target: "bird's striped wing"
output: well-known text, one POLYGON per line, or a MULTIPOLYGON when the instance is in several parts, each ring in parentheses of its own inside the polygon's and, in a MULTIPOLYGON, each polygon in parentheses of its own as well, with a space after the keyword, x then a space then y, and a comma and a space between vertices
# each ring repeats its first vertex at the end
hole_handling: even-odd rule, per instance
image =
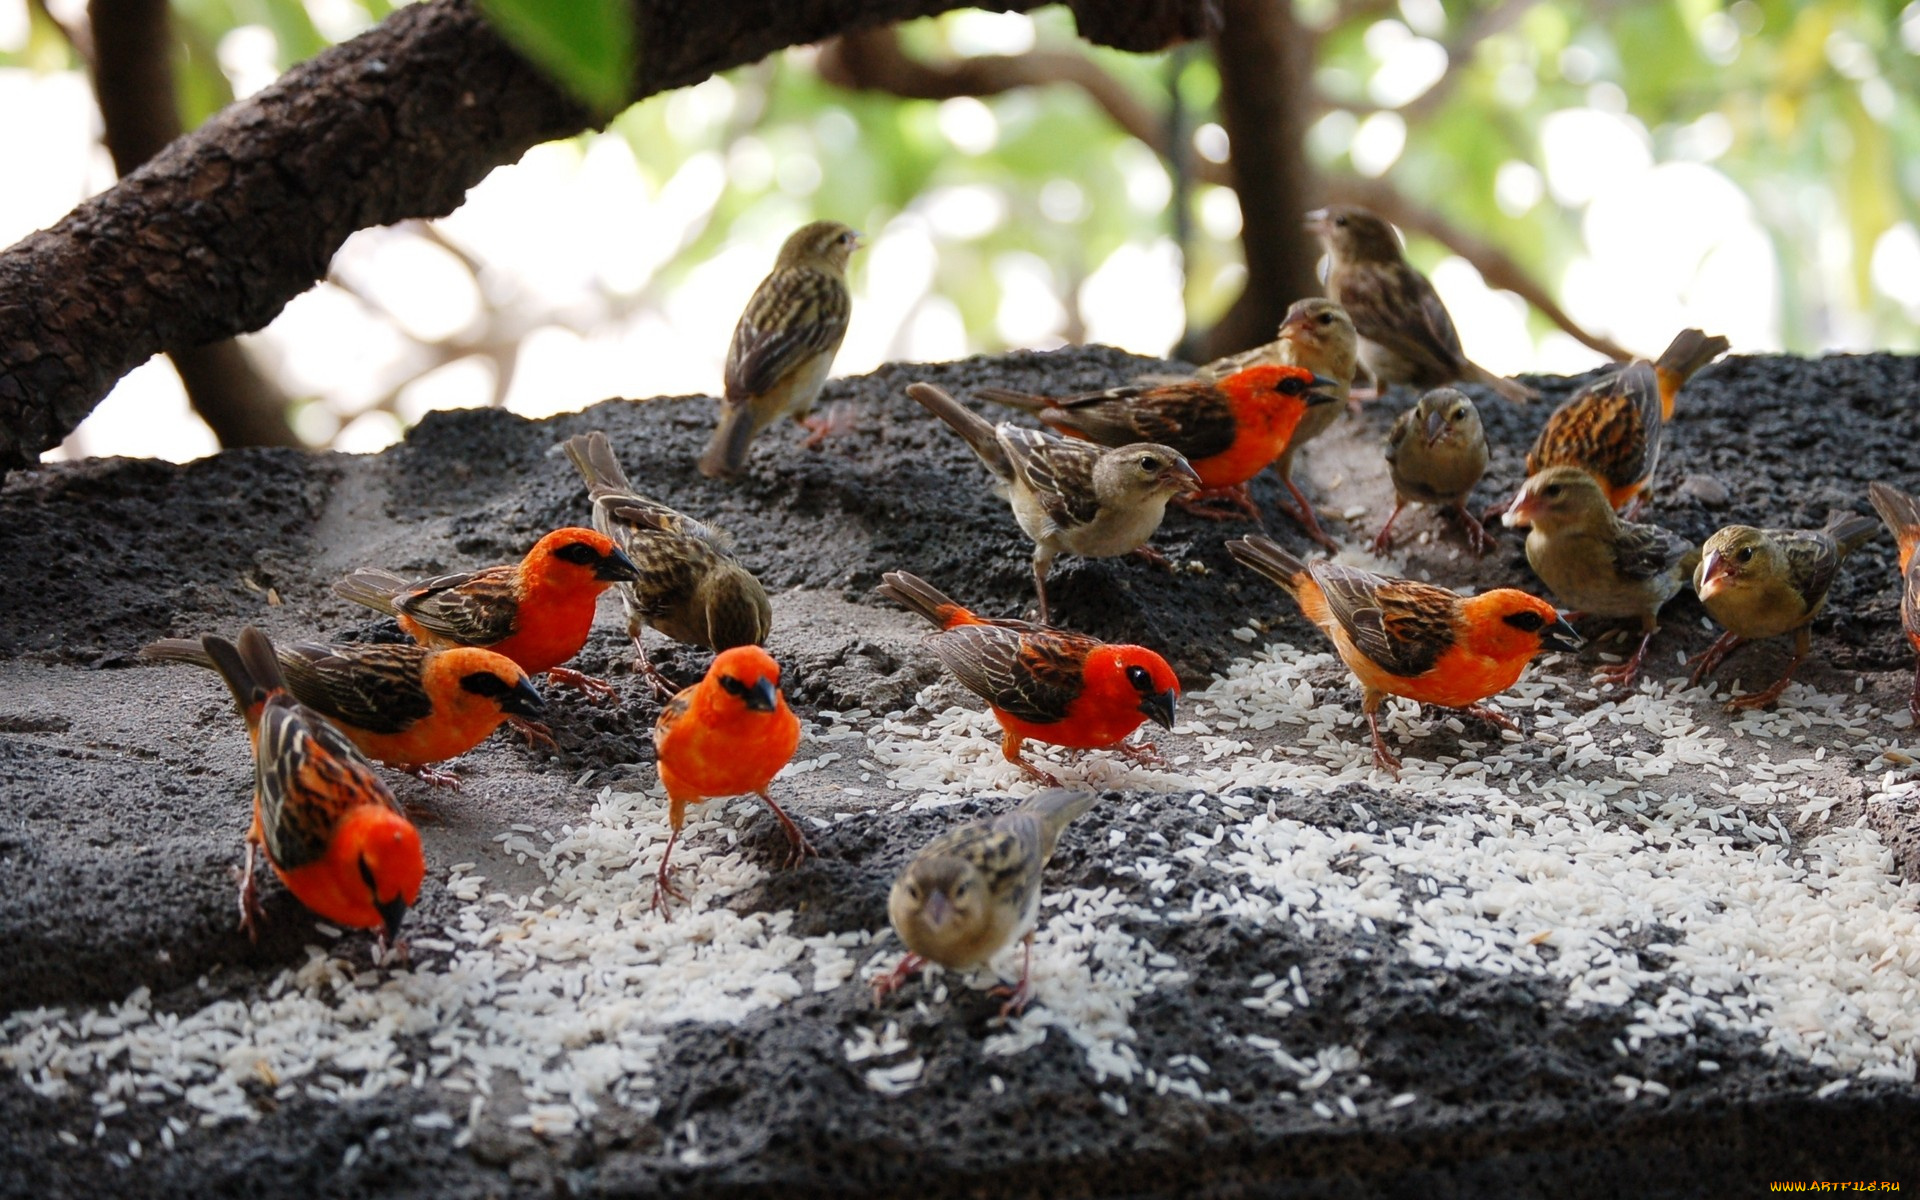
POLYGON ((963 625, 931 636, 930 649, 964 686, 999 709, 1034 725, 1062 721, 1083 687, 1083 662, 1097 641, 1082 635, 1030 626, 1023 630, 995 624, 963 625))
POLYGON ((293 870, 324 858, 338 823, 346 813, 367 804, 378 804, 397 812, 399 807, 370 765, 332 724, 285 693, 274 693, 263 707, 256 749, 256 785, 261 830, 269 859, 281 870, 293 870))
POLYGON ((331 719, 374 733, 397 734, 431 715, 435 706, 422 684, 422 668, 429 649, 416 644, 371 644, 333 647, 311 643, 283 643, 278 649, 278 659, 289 690, 304 705, 331 719))
POLYGON ((1408 678, 1421 676, 1433 667, 1456 639, 1454 615, 1460 598, 1446 589, 1410 580, 1391 579, 1358 569, 1318 561, 1310 567, 1314 581, 1319 584, 1329 610, 1358 649, 1370 660, 1393 675, 1408 678))
POLYGON ((452 574, 425 581, 395 600, 397 609, 430 632, 445 639, 465 645, 486 646, 511 636, 515 631, 519 605, 515 566, 500 565, 473 572, 452 574))
POLYGON ((1226 395, 1211 386, 1174 385, 1154 388, 1126 387, 1065 399, 1040 414, 1043 420, 1080 433, 1090 440, 1112 448, 1146 441, 1169 446, 1194 462, 1231 450, 1237 435, 1237 423, 1226 395))
POLYGON ((726 399, 735 402, 770 391, 791 371, 821 353, 836 350, 847 328, 850 311, 850 295, 844 280, 810 267, 792 267, 773 272, 755 292, 735 329, 725 369, 726 399))
POLYGON ((1088 442, 1058 438, 1038 430, 1002 424, 998 435, 1017 473, 1033 493, 1056 528, 1071 529, 1087 525, 1097 517, 1101 508, 1094 492, 1094 470, 1101 457, 1102 449, 1088 442))
POLYGON ((1550 416, 1526 458, 1528 475, 1556 466, 1569 465, 1588 470, 1615 491, 1649 477, 1657 466, 1663 431, 1659 385, 1651 364, 1639 360, 1591 381, 1550 416))

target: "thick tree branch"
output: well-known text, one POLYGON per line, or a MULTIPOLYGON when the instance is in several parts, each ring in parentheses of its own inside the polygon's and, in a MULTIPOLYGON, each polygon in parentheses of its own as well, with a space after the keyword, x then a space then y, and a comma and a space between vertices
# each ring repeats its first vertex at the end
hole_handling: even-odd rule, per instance
MULTIPOLYGON (((515 160, 531 145, 584 131, 590 115, 508 48, 483 22, 471 0, 440 0, 404 7, 373 29, 296 67, 267 89, 222 111, 108 191, 0 255, 0 469, 28 464, 70 431, 120 376, 152 355, 257 329, 324 273, 335 250, 357 228, 449 213, 491 168, 515 160)), ((694 83, 782 48, 960 7, 957 0, 640 0, 635 5, 641 56, 632 99, 694 83)), ((1075 12, 1099 35, 1129 42, 1187 36, 1206 0, 1078 0, 1075 12)), ((1027 8, 1026 0, 999 0, 1007 8, 1027 8)))

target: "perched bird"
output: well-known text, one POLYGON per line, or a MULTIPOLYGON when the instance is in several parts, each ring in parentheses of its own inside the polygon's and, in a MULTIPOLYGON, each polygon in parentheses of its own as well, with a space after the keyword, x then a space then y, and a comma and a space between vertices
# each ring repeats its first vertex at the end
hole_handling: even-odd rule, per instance
POLYGON ((1110 449, 1008 424, 992 425, 932 384, 914 383, 907 393, 955 430, 994 475, 1021 528, 1034 543, 1032 564, 1041 624, 1050 621, 1045 582, 1053 560, 1062 552, 1097 559, 1139 552, 1158 558, 1145 544, 1161 523, 1169 498, 1200 491, 1200 478, 1182 455, 1167 446, 1143 442, 1110 449))
POLYGON ((1767 707, 1781 696, 1810 648, 1810 623, 1822 608, 1842 560, 1876 533, 1876 525, 1869 517, 1834 511, 1821 531, 1762 529, 1741 525, 1722 527, 1706 541, 1693 585, 1709 615, 1728 631, 1696 658, 1689 686, 1700 684, 1731 652, 1747 642, 1792 632, 1795 636, 1793 654, 1779 679, 1763 691, 1731 700, 1727 711, 1767 707))
MULTIPOLYGON (((431 648, 415 644, 321 644, 301 642, 276 646, 276 660, 287 689, 300 704, 330 721, 367 759, 414 774, 429 784, 459 787, 458 777, 431 766, 466 753, 507 721, 538 722, 544 703, 525 673, 514 661, 488 650, 467 647, 431 648)), ((187 663, 211 669, 217 665, 201 639, 160 639, 141 650, 142 659, 187 663)))
POLYGON ((1481 523, 1467 510, 1466 501, 1486 470, 1490 454, 1477 408, 1469 397, 1453 388, 1440 388, 1424 394, 1415 406, 1400 414, 1388 433, 1386 457, 1395 491, 1395 505, 1372 544, 1374 554, 1384 554, 1391 545, 1391 527, 1406 504, 1416 502, 1443 508, 1457 519, 1474 554, 1485 554, 1494 542, 1481 523))
POLYGON ((799 743, 800 725, 780 690, 780 667, 764 649, 750 645, 725 650, 716 657, 703 680, 679 692, 662 711, 653 730, 660 779, 669 797, 671 834, 657 872, 653 908, 659 909, 668 895, 684 900, 669 878, 669 860, 684 823, 686 806, 715 798, 757 793, 778 819, 792 847, 789 866, 816 852, 802 831, 767 792, 768 785, 792 757, 799 743))
POLYGON ((636 651, 635 666, 662 696, 673 690, 647 657, 643 631, 650 626, 678 642, 721 651, 742 645, 763 645, 771 629, 771 607, 762 585, 734 556, 730 536, 633 490, 604 432, 595 431, 569 439, 563 447, 589 487, 595 528, 619 546, 640 571, 636 579, 619 585, 636 651))
POLYGON ((1010 811, 949 830, 922 849, 897 877, 889 894, 889 919, 908 951, 896 968, 873 982, 876 1004, 929 961, 959 972, 983 966, 1017 938, 1026 945, 1019 985, 994 991, 1007 997, 1001 1009, 1002 1018, 1019 1013, 1030 999, 1031 942, 1040 907, 1042 874, 1065 827, 1099 801, 1096 792, 1050 789, 1036 793, 1010 811))
POLYGON ((1527 455, 1526 468, 1529 478, 1553 467, 1570 466, 1588 471, 1600 482, 1612 507, 1631 518, 1642 504, 1662 448, 1665 422, 1670 418, 1677 392, 1696 372, 1729 348, 1726 337, 1709 337, 1696 328, 1680 331, 1656 362, 1637 360, 1590 381, 1551 414, 1527 455))
MULTIPOLYGON (((1898 547, 1898 559, 1904 582, 1901 616, 1903 628, 1916 653, 1920 655, 1920 556, 1915 553, 1920 544, 1920 500, 1881 482, 1869 484, 1870 501, 1896 539, 1898 547)), ((1917 663, 1914 687, 1910 700, 1914 728, 1920 728, 1920 663, 1917 663)))
POLYGON ((1057 788, 1059 780, 1026 760, 1019 751, 1027 739, 1078 749, 1114 749, 1139 762, 1159 762, 1151 742, 1135 746, 1125 741, 1147 718, 1171 730, 1180 686, 1171 668, 1159 654, 1139 646, 1105 643, 1086 635, 1016 620, 980 618, 917 577, 902 571, 885 574, 879 593, 932 621, 942 631, 927 638, 933 653, 964 687, 986 700, 1003 730, 1002 755, 1032 778, 1057 788))
POLYGON ((1321 237, 1329 256, 1327 295, 1346 309, 1359 333, 1361 361, 1381 387, 1401 383, 1425 390, 1464 381, 1486 385, 1514 403, 1525 403, 1537 395, 1525 385, 1495 375, 1466 358, 1454 323, 1429 280, 1406 261, 1396 234, 1387 222, 1363 208, 1335 205, 1307 213, 1306 228, 1321 237))
POLYGON ((1511 686, 1543 647, 1574 650, 1582 644, 1579 636, 1546 601, 1517 590, 1503 588, 1464 598, 1444 588, 1404 579, 1395 579, 1324 561, 1307 564, 1265 537, 1255 537, 1226 543, 1234 558, 1288 590, 1307 619, 1321 628, 1363 687, 1363 708, 1372 732, 1375 767, 1397 773, 1400 763, 1385 746, 1376 714, 1388 694, 1460 710, 1510 730, 1518 727, 1483 701, 1511 686))
POLYGON ((1658 624, 1658 610, 1687 586, 1701 553, 1690 541, 1658 525, 1629 523, 1617 516, 1598 479, 1579 467, 1557 466, 1528 478, 1504 517, 1507 525, 1531 525, 1525 546, 1529 565, 1563 606, 1598 617, 1638 619, 1643 637, 1629 661, 1597 671, 1595 679, 1629 689, 1636 678, 1658 624))
MULTIPOLYGON (((1148 387, 1130 386, 1070 397, 1038 396, 1000 388, 975 389, 978 396, 1034 412, 1042 422, 1060 432, 1113 448, 1154 441, 1185 455, 1209 496, 1225 496, 1248 519, 1260 520, 1245 485, 1283 453, 1301 420, 1314 405, 1334 405, 1333 382, 1301 367, 1265 365, 1238 371, 1215 382, 1189 381, 1148 387)), ((1210 509, 1188 509, 1202 516, 1226 516, 1210 509)))
POLYGON ((258 629, 246 627, 235 644, 213 635, 203 638, 202 647, 231 690, 247 724, 255 763, 254 807, 239 897, 242 929, 254 937, 260 912, 254 875, 254 853, 257 846, 288 890, 316 915, 337 925, 378 930, 386 943, 394 944, 407 909, 416 903, 426 868, 419 836, 372 767, 329 721, 297 701, 285 688, 272 644, 258 629))
POLYGON ((789 416, 814 431, 809 445, 817 445, 832 430, 832 424, 809 417, 847 328, 852 303, 845 273, 850 256, 859 246, 859 233, 836 221, 816 221, 800 228, 785 240, 772 271, 754 291, 734 331, 725 367, 724 395, 719 423, 697 465, 708 478, 732 475, 742 470, 751 439, 781 416, 789 416))
POLYGON ((561 666, 580 651, 589 635, 599 594, 614 583, 638 579, 638 567, 605 535, 589 528, 564 528, 544 535, 520 563, 499 565, 415 582, 377 568, 359 568, 334 585, 335 594, 395 617, 401 628, 422 644, 435 647, 478 646, 508 657, 530 674, 544 673, 550 682, 572 686, 602 697, 614 694, 609 684, 561 666))
MULTIPOLYGON (((1304 367, 1333 384, 1327 390, 1357 414, 1358 406, 1350 394, 1357 368, 1358 336, 1350 316, 1338 303, 1318 296, 1294 301, 1277 330, 1276 341, 1208 364, 1196 374, 1210 383, 1247 367, 1272 364, 1304 367)), ((1313 540, 1332 551, 1339 548, 1320 526, 1315 512, 1293 479, 1294 459, 1300 448, 1330 427, 1341 411, 1334 404, 1309 407, 1274 466, 1298 508, 1289 512, 1313 540)))

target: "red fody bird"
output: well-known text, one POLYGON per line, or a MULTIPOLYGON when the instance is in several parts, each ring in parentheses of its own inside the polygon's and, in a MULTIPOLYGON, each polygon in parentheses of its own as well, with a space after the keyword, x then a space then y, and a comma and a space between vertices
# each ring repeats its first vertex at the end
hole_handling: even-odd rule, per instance
MULTIPOLYGON (((1128 386, 1072 397, 1044 397, 998 388, 975 389, 979 397, 1033 411, 1043 423, 1061 432, 1111 447, 1147 442, 1163 444, 1185 456, 1206 489, 1198 499, 1225 498, 1248 519, 1261 520, 1245 485, 1286 451, 1303 416, 1311 407, 1337 403, 1339 385, 1302 367, 1259 364, 1212 382, 1193 380, 1150 386, 1128 386)), ((1194 508, 1175 500, 1198 515, 1223 518, 1232 515, 1208 508, 1194 508)))
MULTIPOLYGON (((1920 551, 1920 500, 1883 482, 1874 482, 1869 485, 1870 502, 1896 539, 1904 589, 1900 612, 1904 631, 1916 653, 1920 656, 1920 551)), ((1920 729, 1920 663, 1916 663, 1915 681, 1909 704, 1914 729, 1920 729)))
POLYGON ((684 823, 686 806, 717 797, 757 794, 774 813, 793 848, 789 866, 816 852, 802 831, 766 791, 771 781, 792 758, 800 739, 800 724, 780 692, 780 666, 764 649, 750 644, 720 652, 701 681, 678 692, 661 713, 653 730, 659 774, 670 800, 670 837, 657 872, 653 908, 660 908, 666 896, 685 899, 669 880, 669 860, 684 823))
POLYGON ((1003 757, 1035 779, 1057 787, 1060 781, 1025 759, 1019 752, 1027 739, 1078 749, 1114 749, 1139 762, 1160 762, 1151 743, 1131 744, 1125 740, 1148 718, 1171 730, 1180 686, 1174 672, 1159 654, 1139 646, 1104 643, 1090 636, 1018 620, 980 618, 917 577, 902 571, 885 574, 880 593, 931 621, 942 630, 927 639, 935 655, 964 687, 987 700, 1003 731, 1003 757))
POLYGON ((1376 714, 1388 694, 1462 711, 1511 730, 1518 727, 1482 701, 1512 686, 1543 646, 1577 650, 1582 640, 1550 603, 1515 589, 1498 589, 1468 598, 1434 585, 1387 577, 1324 561, 1307 564, 1266 537, 1227 542, 1228 553, 1288 591, 1308 620, 1322 629, 1363 688, 1363 706, 1372 734, 1376 767, 1396 774, 1401 764, 1385 746, 1376 714))
POLYGON ((614 694, 607 682, 561 667, 582 649, 590 632, 599 594, 614 583, 638 579, 638 567, 607 536, 589 528, 560 528, 544 536, 520 563, 500 565, 413 582, 386 570, 359 568, 334 585, 335 594, 392 616, 417 642, 434 647, 475 646, 506 656, 530 674, 544 673, 551 682, 575 687, 601 697, 614 694))
POLYGON ((339 925, 378 930, 387 944, 395 942, 407 909, 417 902, 425 868, 420 838, 374 770, 337 729, 287 692, 271 642, 258 630, 248 626, 235 644, 211 635, 203 639, 202 647, 229 687, 247 722, 255 763, 254 807, 239 898, 242 928, 254 936, 259 910, 254 873, 254 853, 257 846, 288 890, 316 915, 339 925))

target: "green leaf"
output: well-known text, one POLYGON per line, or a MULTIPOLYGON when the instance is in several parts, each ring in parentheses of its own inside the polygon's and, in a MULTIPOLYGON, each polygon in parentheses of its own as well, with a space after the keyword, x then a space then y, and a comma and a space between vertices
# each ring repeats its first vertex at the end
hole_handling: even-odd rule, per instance
POLYGON ((479 0, 482 11, 512 46, 603 117, 625 108, 630 98, 635 62, 634 17, 629 0, 479 0))

